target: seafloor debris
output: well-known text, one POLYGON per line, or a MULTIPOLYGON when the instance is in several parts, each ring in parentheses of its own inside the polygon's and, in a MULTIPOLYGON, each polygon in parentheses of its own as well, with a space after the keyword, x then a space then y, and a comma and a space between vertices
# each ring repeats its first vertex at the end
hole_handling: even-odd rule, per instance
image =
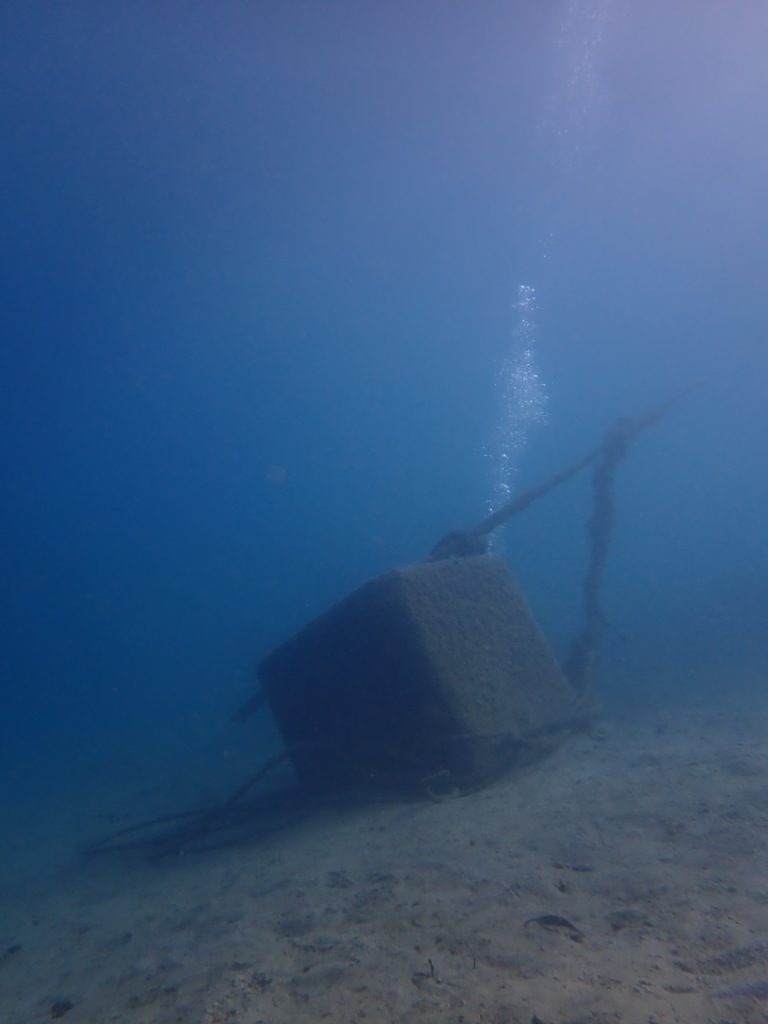
POLYGON ((56 1019, 62 1017, 72 1009, 74 1005, 69 999, 58 999, 52 1004, 50 1010, 50 1017, 56 1019))
POLYGON ((524 928, 534 924, 544 929, 550 931, 562 932, 568 936, 572 941, 579 942, 583 939, 584 935, 575 925, 566 918, 559 915, 551 914, 545 914, 527 919, 524 923, 524 928))

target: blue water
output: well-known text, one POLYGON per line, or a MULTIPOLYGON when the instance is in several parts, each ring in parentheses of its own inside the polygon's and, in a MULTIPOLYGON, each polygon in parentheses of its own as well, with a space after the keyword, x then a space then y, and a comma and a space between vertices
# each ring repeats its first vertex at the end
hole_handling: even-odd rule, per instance
MULTIPOLYGON (((693 382, 701 386, 637 441, 621 470, 604 602, 612 627, 598 681, 608 708, 636 699, 638 690, 664 701, 765 684, 768 590, 765 266, 768 260, 766 9, 746 0, 438 3, 106 4, 6 3, 0 16, 0 107, 3 126, 0 379, 2 608, 0 754, 5 800, 21 813, 76 807, 79 779, 112 764, 177 764, 183 777, 239 774, 274 750, 278 739, 266 719, 238 732, 228 717, 253 692, 257 659, 314 615, 371 575, 421 558, 445 531, 481 520, 499 490, 498 440, 516 429, 510 494, 537 483, 593 446, 618 415, 638 413, 693 382), (503 367, 527 349, 545 412, 531 422, 503 397, 503 367), (535 333, 520 332, 520 286, 535 289, 535 333)), ((580 623, 589 480, 567 484, 506 528, 503 551, 559 654, 580 623)))

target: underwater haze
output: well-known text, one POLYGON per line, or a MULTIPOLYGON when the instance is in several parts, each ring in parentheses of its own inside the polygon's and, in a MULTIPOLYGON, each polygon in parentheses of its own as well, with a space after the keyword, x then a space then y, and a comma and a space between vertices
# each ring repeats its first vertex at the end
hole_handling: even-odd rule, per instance
MULTIPOLYGON (((138 779, 169 779, 146 805, 166 810, 246 774, 280 746, 267 713, 240 727, 230 717, 253 694, 261 656, 368 578, 423 557, 452 528, 467 527, 592 449, 618 417, 638 415, 690 387, 664 418, 637 438, 616 476, 616 522, 601 596, 608 624, 596 679, 605 714, 761 690, 768 675, 767 387, 768 147, 768 6, 753 0, 552 0, 166 3, 27 2, 4 3, 0 18, 2 273, 0 376, 2 607, 0 757, 4 813, 22 850, 23 831, 67 841, 68 821, 96 833, 109 825, 87 817, 81 796, 98 776, 116 807, 138 779)), ((494 544, 513 570, 554 650, 563 658, 581 621, 592 484, 588 472, 561 486, 508 524, 494 544)))

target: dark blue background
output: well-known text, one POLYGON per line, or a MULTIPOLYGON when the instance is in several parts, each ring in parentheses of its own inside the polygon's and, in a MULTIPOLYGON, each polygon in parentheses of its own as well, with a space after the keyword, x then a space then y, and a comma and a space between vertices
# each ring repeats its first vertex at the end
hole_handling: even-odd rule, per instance
MULTIPOLYGON (((5 3, 1 16, 2 270, 0 374, 3 754, 15 766, 108 747, 142 749, 172 736, 180 747, 226 731, 228 715, 251 690, 255 662, 269 647, 372 573, 420 557, 445 530, 480 519, 492 488, 492 467, 481 454, 499 419, 494 384, 514 329, 514 297, 520 281, 537 290, 537 360, 549 394, 549 423, 530 437, 518 486, 533 484, 591 446, 617 414, 637 412, 694 380, 703 386, 638 443, 620 476, 618 529, 607 581, 606 607, 625 637, 605 654, 605 695, 747 686, 766 665, 766 258, 768 254, 766 10, 754 2, 432 3, 5 3)), ((509 528, 505 550, 558 649, 577 625, 589 488, 586 479, 552 496, 509 528)))

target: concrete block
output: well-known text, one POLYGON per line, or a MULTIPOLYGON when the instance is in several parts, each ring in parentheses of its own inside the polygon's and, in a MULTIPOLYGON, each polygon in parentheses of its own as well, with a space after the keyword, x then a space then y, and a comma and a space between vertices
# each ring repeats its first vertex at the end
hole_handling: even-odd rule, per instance
POLYGON ((502 560, 491 555, 420 563, 396 569, 361 586, 269 654, 258 667, 262 687, 302 782, 325 789, 361 784, 434 789, 480 782, 503 771, 532 740, 567 728, 574 719, 577 699, 534 619, 515 580, 502 560))

